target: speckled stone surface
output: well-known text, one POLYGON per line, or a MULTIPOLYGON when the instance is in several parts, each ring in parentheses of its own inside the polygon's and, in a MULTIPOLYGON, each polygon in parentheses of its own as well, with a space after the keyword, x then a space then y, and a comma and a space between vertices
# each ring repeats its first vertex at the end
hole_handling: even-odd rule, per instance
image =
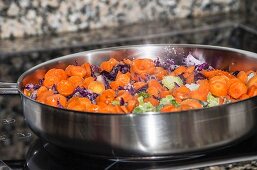
POLYGON ((75 32, 81 30, 85 30, 106 27, 113 27, 154 20, 168 20, 177 18, 194 17, 204 16, 233 11, 240 9, 241 0, 171 0, 142 0, 138 1, 116 0, 74 0, 76 1, 67 0, 0 0, 0 38, 19 37, 44 34, 53 34, 67 32, 75 32))

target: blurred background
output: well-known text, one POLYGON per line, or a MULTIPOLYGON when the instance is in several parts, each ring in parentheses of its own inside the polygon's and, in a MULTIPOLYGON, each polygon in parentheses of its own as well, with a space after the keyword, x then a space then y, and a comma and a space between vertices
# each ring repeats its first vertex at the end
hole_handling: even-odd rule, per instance
MULTIPOLYGON (((257 52, 257 31, 256 27, 257 11, 257 0, 135 0, 131 1, 125 0, 0 0, 0 81, 7 82, 15 82, 22 73, 28 69, 44 61, 72 53, 99 48, 135 44, 160 43, 185 43, 214 45, 232 47, 257 52)), ((18 148, 28 144, 27 140, 19 145, 12 146, 11 144, 23 139, 21 135, 29 135, 28 130, 23 120, 19 96, 0 96, 0 144, 7 146, 8 152, 13 151, 18 158, 20 153, 18 148)))

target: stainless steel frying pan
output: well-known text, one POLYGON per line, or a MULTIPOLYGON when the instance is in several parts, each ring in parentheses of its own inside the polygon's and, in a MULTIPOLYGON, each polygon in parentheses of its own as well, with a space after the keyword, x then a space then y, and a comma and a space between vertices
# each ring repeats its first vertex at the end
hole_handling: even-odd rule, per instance
POLYGON ((241 50, 221 47, 198 45, 175 45, 163 44, 159 45, 150 45, 128 46, 104 49, 82 52, 62 57, 45 62, 30 69, 20 76, 17 83, 0 83, 0 94, 21 94, 24 116, 30 128, 40 137, 56 145, 91 155, 116 158, 133 157, 142 157, 153 158, 166 156, 175 154, 195 152, 227 145, 242 138, 254 130, 256 123, 257 97, 253 97, 249 99, 238 102, 215 107, 188 111, 168 113, 160 113, 156 112, 144 114, 135 114, 122 115, 89 113, 66 110, 67 109, 56 108, 42 104, 25 96, 22 91, 23 85, 29 82, 38 81, 46 70, 53 67, 65 68, 69 64, 81 64, 86 61, 98 65, 103 61, 113 57, 119 60, 125 58, 134 58, 145 57, 154 59, 159 58, 164 61, 169 58, 173 58, 177 64, 182 63, 182 59, 190 53, 195 56, 204 58, 206 61, 216 68, 234 70, 245 70, 252 69, 257 70, 257 54, 241 50))

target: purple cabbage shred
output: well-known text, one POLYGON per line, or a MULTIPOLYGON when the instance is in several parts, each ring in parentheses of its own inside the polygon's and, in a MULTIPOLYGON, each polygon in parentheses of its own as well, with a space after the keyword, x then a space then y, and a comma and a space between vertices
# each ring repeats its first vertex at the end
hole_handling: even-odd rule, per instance
POLYGON ((97 76, 95 74, 100 72, 100 68, 97 66, 92 64, 91 66, 90 64, 91 72, 91 76, 95 78, 97 76))
POLYGON ((174 82, 175 86, 176 87, 180 87, 180 85, 178 83, 174 82))
POLYGON ((62 104, 61 104, 59 100, 57 100, 57 107, 60 108, 64 108, 62 104))
POLYGON ((25 87, 25 89, 30 90, 36 90, 40 88, 42 86, 38 84, 34 84, 30 83, 31 84, 27 84, 25 87))
MULTIPOLYGON (((181 74, 177 76, 182 80, 183 84, 186 84, 186 80, 184 76, 181 74)), ((178 83, 177 85, 179 86, 178 83)), ((176 85, 176 84, 175 83, 175 85, 176 85)))
POLYGON ((104 82, 105 88, 105 89, 109 89, 110 87, 110 85, 106 77, 104 76, 102 76, 104 82))
POLYGON ((156 67, 162 67, 167 70, 171 72, 172 71, 174 70, 176 65, 175 64, 174 59, 169 58, 169 59, 164 60, 166 61, 160 61, 160 59, 158 58, 155 60, 154 61, 156 67))
POLYGON ((35 100, 37 97, 37 91, 33 91, 30 96, 31 99, 35 100))
POLYGON ((125 89, 123 90, 127 90, 131 95, 134 95, 136 92, 134 88, 131 84, 129 84, 123 88, 125 89))
POLYGON ((39 85, 43 85, 44 79, 43 77, 43 79, 39 79, 39 85))
POLYGON ((135 93, 138 93, 146 91, 148 87, 148 85, 146 85, 142 87, 135 91, 135 93))
POLYGON ((87 97, 94 105, 96 102, 95 100, 98 96, 98 94, 90 91, 84 88, 78 87, 74 90, 73 96, 72 94, 72 97, 75 96, 87 97))
POLYGON ((199 72, 194 72, 194 77, 195 81, 200 80, 202 80, 206 78, 204 75, 199 72))
POLYGON ((53 93, 56 94, 58 93, 56 85, 54 84, 51 89, 52 89, 53 93))
POLYGON ((120 106, 123 106, 125 103, 124 99, 121 97, 120 102, 120 106))
POLYGON ((112 72, 102 71, 103 72, 99 73, 108 79, 112 81, 113 81, 115 80, 117 75, 119 71, 123 73, 124 74, 130 71, 130 66, 126 64, 119 64, 114 67, 113 68, 111 71, 112 72))

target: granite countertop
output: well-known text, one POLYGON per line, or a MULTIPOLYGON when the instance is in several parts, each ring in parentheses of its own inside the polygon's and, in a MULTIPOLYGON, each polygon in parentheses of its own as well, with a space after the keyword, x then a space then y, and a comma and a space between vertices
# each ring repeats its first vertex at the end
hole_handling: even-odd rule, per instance
POLYGON ((115 45, 115 43, 131 42, 139 40, 149 40, 156 38, 171 36, 181 34, 185 34, 213 29, 216 29, 224 27, 234 27, 244 22, 244 17, 242 17, 242 14, 235 13, 231 14, 218 15, 206 18, 184 19, 180 19, 168 21, 169 20, 164 20, 149 22, 144 22, 137 24, 113 28, 105 28, 87 31, 71 33, 60 34, 56 35, 26 38, 17 38, 14 40, 6 39, 8 40, 0 40, 0 57, 8 56, 19 53, 24 53, 36 51, 51 50, 63 49, 79 47, 102 46, 106 46, 115 45))
MULTIPOLYGON (((154 43, 195 43, 216 45, 229 46, 257 51, 256 47, 256 27, 253 21, 247 21, 245 15, 238 13, 231 13, 233 14, 221 15, 206 18, 188 19, 184 19, 169 21, 159 21, 137 24, 115 28, 104 28, 95 30, 49 36, 25 38, 19 38, 12 40, 0 40, 0 80, 5 81, 15 81, 23 71, 41 62, 63 55, 80 51, 98 48, 131 44, 154 43), (252 44, 246 43, 247 45, 242 47, 237 41, 233 42, 233 38, 236 34, 240 39, 242 30, 248 31, 255 35, 247 36, 249 35, 243 31, 245 39, 253 38, 252 44), (9 65, 14 65, 10 70, 9 65)), ((2 110, 2 116, 0 113, 0 119, 8 117, 9 118, 15 118, 15 114, 19 113, 19 119, 16 119, 17 123, 22 121, 20 114, 22 112, 20 106, 16 106, 19 102, 19 98, 14 98, 12 102, 0 96, 0 107, 2 110), (14 113, 7 116, 8 112, 14 113)), ((237 162, 235 163, 225 163, 222 165, 216 165, 209 167, 202 167, 197 169, 212 170, 216 170, 231 169, 235 170, 244 169, 257 169, 257 159, 237 162)), ((21 123, 21 128, 24 129, 24 124, 21 123)), ((17 152, 15 148, 13 151, 17 152)))

